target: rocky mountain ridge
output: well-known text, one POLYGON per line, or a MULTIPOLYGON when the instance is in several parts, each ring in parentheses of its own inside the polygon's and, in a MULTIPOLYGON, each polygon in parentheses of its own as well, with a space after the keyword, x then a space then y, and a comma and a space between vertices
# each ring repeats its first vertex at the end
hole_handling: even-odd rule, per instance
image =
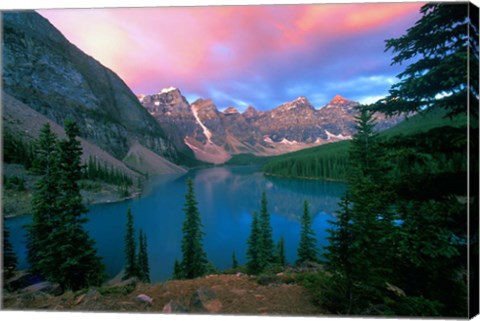
MULTIPOLYGON (((3 93, 17 100, 61 126, 66 118, 74 119, 80 128, 80 136, 109 154, 114 158, 121 161, 140 145, 149 150, 157 157, 178 163, 186 156, 177 150, 174 143, 169 140, 161 126, 140 103, 135 95, 121 79, 113 72, 69 42, 49 21, 33 11, 11 11, 2 13, 3 34, 2 45, 2 71, 3 93)), ((11 100, 3 98, 1 103, 8 104, 11 100)), ((134 168, 141 172, 143 168, 134 168)))
MULTIPOLYGON (((357 107, 358 103, 337 95, 326 105, 317 109, 310 103, 307 97, 302 96, 267 111, 257 111, 253 106, 249 106, 243 113, 231 106, 220 112, 212 99, 199 99, 190 105, 179 89, 171 87, 161 91, 157 94, 145 96, 141 95, 139 100, 142 104, 168 133, 179 149, 190 148, 198 159, 212 163, 222 163, 226 161, 234 154, 249 153, 261 156, 275 155, 298 150, 331 142, 348 139, 355 133, 355 117, 358 113, 357 107)), ((394 118, 388 119, 380 115, 376 115, 378 123, 377 129, 382 130, 392 126, 399 122, 402 118, 394 118)))

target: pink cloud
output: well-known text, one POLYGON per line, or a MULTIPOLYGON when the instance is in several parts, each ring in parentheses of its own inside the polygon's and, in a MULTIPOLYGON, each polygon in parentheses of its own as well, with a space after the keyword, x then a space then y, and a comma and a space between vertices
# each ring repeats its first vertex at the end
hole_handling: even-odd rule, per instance
POLYGON ((124 9, 98 9, 42 10, 38 12, 51 21, 70 41, 114 71, 135 91, 158 90, 165 86, 181 86, 175 81, 199 90, 201 80, 220 81, 227 75, 255 73, 253 67, 260 59, 269 60, 273 57, 290 57, 299 51, 308 51, 312 45, 319 46, 326 44, 332 39, 381 27, 385 24, 418 11, 421 4, 415 3, 367 4, 344 5, 340 4, 264 6, 184 7, 124 9))

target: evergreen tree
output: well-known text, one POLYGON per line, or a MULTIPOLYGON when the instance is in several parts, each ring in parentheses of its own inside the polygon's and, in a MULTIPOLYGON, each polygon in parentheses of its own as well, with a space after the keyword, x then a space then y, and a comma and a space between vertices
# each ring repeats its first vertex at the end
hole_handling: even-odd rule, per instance
POLYGON ((265 262, 265 258, 263 255, 261 237, 261 230, 260 223, 257 212, 254 212, 251 227, 251 232, 247 244, 247 252, 246 254, 248 259, 247 264, 247 270, 249 274, 258 274, 262 272, 266 264, 265 262))
POLYGON ((274 245, 272 237, 272 229, 270 223, 270 215, 268 209, 267 197, 265 192, 263 191, 261 201, 261 210, 259 219, 260 231, 260 244, 262 260, 265 265, 264 267, 270 263, 274 263, 274 245))
POLYGON ((44 260, 49 269, 43 270, 42 274, 48 279, 59 283, 65 288, 76 290, 88 286, 101 284, 105 276, 104 267, 96 252, 95 243, 84 230, 83 225, 87 220, 83 215, 88 211, 83 204, 78 182, 82 177, 82 170, 81 159, 82 151, 80 143, 76 138, 79 133, 77 125, 72 121, 66 119, 64 128, 67 138, 58 143, 58 188, 60 192, 58 199, 58 205, 59 215, 50 218, 54 227, 45 240, 50 244, 48 256, 44 260))
POLYGON ((136 259, 136 247, 134 225, 133 216, 130 208, 128 208, 127 213, 127 218, 125 238, 125 273, 123 277, 124 280, 133 277, 139 276, 136 259))
POLYGON ((352 205, 348 190, 341 199, 337 213, 336 220, 330 220, 331 228, 327 229, 329 245, 325 247, 326 251, 324 255, 327 260, 326 268, 332 275, 332 284, 337 289, 341 289, 344 291, 337 291, 338 298, 330 298, 331 301, 337 301, 337 311, 348 315, 352 313, 354 306, 356 295, 354 291, 353 284, 359 279, 354 275, 356 258, 355 256, 360 249, 356 248, 353 233, 351 226, 352 222, 352 205))
POLYGON ((182 252, 183 256, 181 264, 183 275, 186 279, 192 279, 204 275, 207 270, 207 255, 203 249, 202 238, 204 234, 201 229, 202 227, 200 216, 197 206, 197 202, 195 197, 192 179, 187 179, 187 193, 185 196, 186 201, 184 209, 185 217, 182 230, 183 234, 182 245, 182 252))
POLYGON ((282 235, 281 237, 277 243, 276 252, 276 263, 280 265, 281 266, 286 266, 287 264, 287 260, 285 254, 285 245, 284 238, 282 235))
POLYGON ((10 277, 15 269, 16 269, 18 262, 16 255, 14 251, 11 243, 9 239, 10 235, 9 230, 4 223, 3 230, 3 274, 4 280, 10 277))
POLYGON ((401 64, 405 62, 411 62, 407 68, 397 76, 401 81, 391 87, 389 96, 381 100, 375 105, 376 109, 389 114, 398 114, 415 111, 420 111, 424 108, 433 106, 447 109, 450 116, 467 113, 467 97, 470 98, 470 114, 478 119, 478 78, 479 65, 478 46, 479 33, 478 22, 478 9, 469 3, 432 3, 423 6, 420 11, 422 17, 414 26, 408 29, 406 34, 396 39, 390 39, 386 41, 386 51, 391 50, 395 55, 391 64, 401 64))
POLYGON ((51 255, 51 247, 57 246, 48 239, 55 227, 54 220, 60 216, 60 195, 61 191, 58 184, 60 176, 59 171, 58 160, 57 137, 51 130, 49 123, 46 123, 41 129, 36 148, 35 157, 33 161, 32 171, 41 177, 36 183, 32 198, 32 220, 27 229, 27 260, 30 266, 31 272, 43 274, 51 269, 48 260, 51 255))
POLYGON ((299 246, 297 252, 298 259, 297 260, 297 265, 307 261, 312 262, 317 262, 317 255, 316 240, 315 233, 312 228, 312 219, 309 212, 308 203, 305 199, 304 204, 304 210, 303 214, 301 218, 301 230, 300 241, 299 246))
POLYGON ((238 268, 238 262, 235 255, 235 252, 233 252, 232 255, 232 268, 234 269, 238 268))
POLYGON ((148 260, 147 244, 147 240, 146 236, 140 228, 139 237, 139 251, 137 260, 138 274, 139 279, 144 282, 150 282, 150 272, 148 260))
POLYGON ((178 260, 175 260, 174 264, 173 275, 173 279, 175 280, 179 280, 184 279, 183 273, 182 269, 181 264, 178 260))
POLYGON ((354 175, 354 177, 350 177, 350 183, 356 183, 358 176, 362 176, 371 175, 377 171, 378 148, 377 141, 378 134, 375 130, 376 122, 373 117, 373 113, 364 108, 359 107, 360 109, 360 114, 355 117, 355 125, 356 133, 352 138, 349 151, 350 173, 354 175))

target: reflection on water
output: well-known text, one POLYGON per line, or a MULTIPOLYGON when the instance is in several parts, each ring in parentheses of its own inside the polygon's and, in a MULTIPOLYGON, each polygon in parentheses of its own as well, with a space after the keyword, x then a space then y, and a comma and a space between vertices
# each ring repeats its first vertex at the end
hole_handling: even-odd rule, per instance
MULTIPOLYGON (((204 227, 204 246, 209 259, 218 269, 225 269, 231 266, 231 255, 234 250, 240 265, 245 263, 246 242, 250 231, 251 217, 252 212, 260 209, 260 197, 264 190, 267 194, 274 239, 276 241, 283 235, 286 242, 286 255, 289 262, 295 262, 300 229, 299 218, 302 213, 304 200, 309 201, 311 212, 314 216, 313 226, 317 234, 319 248, 325 245, 325 231, 328 226, 327 220, 332 219, 340 197, 346 186, 341 183, 266 177, 259 171, 258 167, 215 167, 195 170, 183 175, 169 175, 153 178, 141 198, 113 204, 102 204, 91 206, 88 216, 90 220, 85 226, 96 241, 99 253, 103 258, 110 276, 114 276, 121 271, 124 263, 124 238, 127 208, 131 207, 134 216, 136 229, 142 228, 146 232, 148 239, 148 248, 152 281, 158 281, 170 278, 175 259, 181 259, 181 232, 184 215, 182 211, 186 189, 185 180, 190 177, 194 180, 195 192, 204 227)), ((11 228, 12 242, 20 261, 20 268, 26 268, 23 225, 29 222, 29 217, 7 219, 6 224, 11 228)))

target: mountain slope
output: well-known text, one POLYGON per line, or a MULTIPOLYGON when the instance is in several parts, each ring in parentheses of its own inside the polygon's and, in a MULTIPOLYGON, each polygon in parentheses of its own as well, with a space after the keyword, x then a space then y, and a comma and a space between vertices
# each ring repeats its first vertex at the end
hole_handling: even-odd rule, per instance
POLYGON ((63 124, 64 119, 68 117, 73 118, 80 127, 81 136, 103 149, 118 159, 123 159, 136 141, 161 156, 173 161, 179 161, 183 156, 179 154, 158 124, 141 105, 137 98, 120 78, 113 72, 80 50, 72 44, 44 18, 35 12, 23 11, 21 12, 6 12, 2 13, 3 23, 3 48, 2 52, 3 64, 2 76, 4 91, 47 117, 58 124, 63 124))
MULTIPOLYGON (((350 141, 343 141, 323 145, 269 158, 268 162, 263 167, 263 171, 269 175, 273 175, 295 177, 332 179, 341 180, 345 179, 346 171, 348 164, 348 150, 350 145, 350 141)), ((381 132, 379 137, 390 137, 396 135, 410 135, 427 131, 433 128, 447 125, 457 127, 466 125, 466 118, 462 116, 457 117, 452 120, 445 118, 446 113, 440 109, 433 109, 420 114, 417 114, 394 126, 381 132)), ((241 162, 256 161, 254 157, 249 158, 245 157, 241 162)))
MULTIPOLYGON (((53 132, 60 138, 66 138, 63 127, 16 99, 7 94, 2 93, 2 116, 3 130, 7 131, 16 136, 25 138, 30 141, 37 138, 43 125, 49 123, 53 132)), ((91 157, 95 157, 100 164, 106 164, 131 177, 139 177, 138 173, 133 171, 122 162, 103 150, 97 146, 82 138, 79 138, 83 150, 82 161, 85 162, 91 157)))
MULTIPOLYGON (((210 99, 201 99, 189 104, 178 89, 172 87, 161 90, 158 94, 147 96, 141 95, 139 98, 142 104, 167 131, 168 135, 180 150, 190 149, 195 154, 196 158, 206 162, 218 164, 227 161, 234 155, 247 153, 262 156, 278 155, 336 141, 350 139, 355 130, 354 117, 358 112, 356 108, 359 104, 339 96, 334 97, 332 101, 320 109, 316 110, 306 97, 302 96, 268 111, 259 112, 251 105, 242 115, 233 107, 228 107, 222 113, 218 110, 214 102, 210 99)), ((382 115, 378 115, 378 129, 385 129, 399 122, 402 118, 385 119, 382 115)))

